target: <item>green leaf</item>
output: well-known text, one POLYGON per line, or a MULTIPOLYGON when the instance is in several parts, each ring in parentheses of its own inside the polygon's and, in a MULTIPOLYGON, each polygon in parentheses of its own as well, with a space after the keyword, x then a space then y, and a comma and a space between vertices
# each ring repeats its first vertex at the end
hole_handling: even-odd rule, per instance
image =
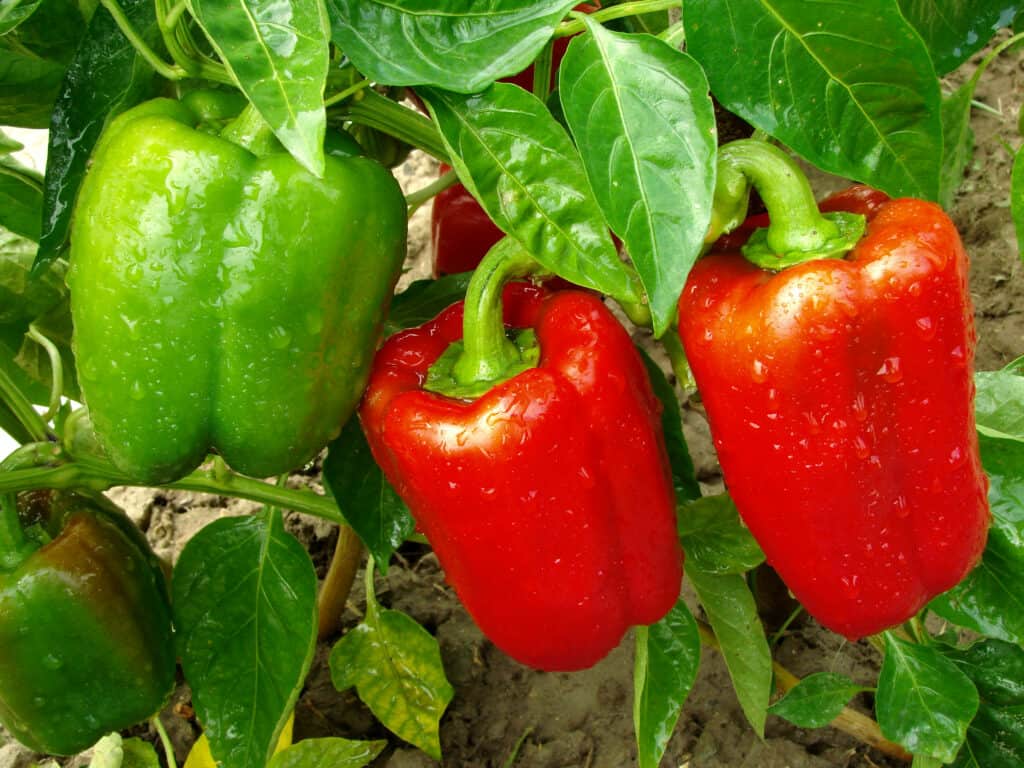
POLYGON ((989 478, 989 501, 993 516, 987 544, 981 562, 959 585, 932 601, 928 607, 945 619, 988 636, 1024 644, 1024 444, 1009 440, 994 439, 981 435, 980 440, 982 463, 989 478))
POLYGON ((662 369, 650 357, 646 352, 638 347, 646 368, 653 392, 662 405, 661 421, 671 468, 677 503, 700 498, 701 491, 682 428, 680 407, 674 389, 667 379, 662 369))
POLYGON ((904 195, 935 200, 939 194, 942 148, 939 84, 928 54, 918 34, 900 14, 896 3, 836 3, 824 0, 689 0, 686 5, 687 50, 705 66, 713 92, 727 109, 775 137, 822 170, 871 184, 895 196, 904 195))
POLYGON ((1024 376, 1017 371, 1009 369, 998 371, 980 371, 975 373, 976 394, 975 401, 975 413, 979 433, 988 437, 1024 442, 1024 376))
POLYGON ((352 418, 345 425, 339 437, 329 444, 327 456, 323 466, 323 478, 348 522, 385 573, 391 555, 415 529, 415 523, 407 507, 388 482, 373 457, 358 419, 352 418))
POLYGON ((160 768, 160 761, 153 745, 139 738, 133 737, 122 740, 122 768, 160 768))
MULTIPOLYGON (((121 112, 146 98, 153 88, 153 71, 121 32, 106 9, 99 9, 95 14, 69 66, 54 107, 50 129, 44 189, 43 220, 35 271, 40 271, 57 257, 67 242, 74 203, 85 172, 90 154, 107 122, 121 112)), ((130 22, 148 43, 155 44, 160 38, 153 0, 120 0, 121 6, 130 22)))
POLYGON ((846 676, 840 674, 823 672, 812 674, 804 678, 778 701, 769 707, 768 711, 802 728, 821 728, 833 721, 842 711, 852 697, 864 689, 846 676))
POLYGON ((159 760, 153 745, 138 738, 129 738, 125 739, 117 732, 104 736, 93 748, 93 756, 89 764, 89 768, 159 768, 159 760))
MULTIPOLYGON (((0 228, 0 366, 12 379, 17 387, 35 403, 48 403, 52 383, 52 371, 49 357, 40 346, 26 336, 30 323, 35 323, 39 330, 57 346, 61 354, 64 371, 64 395, 77 398, 78 391, 73 354, 71 348, 71 327, 67 288, 65 283, 66 263, 58 260, 43 274, 33 277, 31 271, 36 249, 34 242, 0 228)), ((3 420, 6 427, 12 426, 8 420, 3 420)))
POLYGON ((974 145, 974 134, 970 124, 972 102, 977 80, 972 78, 951 94, 943 97, 941 111, 943 134, 943 162, 941 175, 939 200, 940 204, 947 208, 952 205, 954 196, 963 179, 964 171, 973 155, 974 145))
POLYGON ((427 88, 416 90, 428 104, 459 177, 494 222, 517 241, 542 265, 568 280, 632 303, 640 300, 639 288, 620 260, 586 177, 582 161, 566 132, 537 97, 512 84, 497 83, 480 94, 468 96, 427 88))
POLYGON ((1011 212, 1016 232, 1020 258, 1024 261, 1024 144, 1017 150, 1014 160, 1011 176, 1011 212))
POLYGON ((952 71, 986 45, 996 31, 1010 25, 1021 4, 1018 0, 899 0, 900 9, 908 21, 913 25, 923 38, 939 75, 944 75, 952 71))
POLYGON ((964 648, 938 647, 975 683, 981 701, 978 712, 968 728, 966 741, 954 764, 954 768, 1019 768, 1024 762, 1024 649, 1016 645, 996 640, 985 640, 964 648))
POLYGON ((276 754, 267 768, 346 768, 361 768, 367 765, 377 757, 387 745, 387 741, 358 741, 335 737, 306 739, 276 754))
POLYGON ((373 597, 372 590, 368 590, 367 612, 363 622, 343 636, 331 651, 329 663, 333 685, 340 691, 355 686, 359 696, 383 725, 401 738, 419 748, 435 759, 440 761, 439 722, 454 692, 445 675, 437 640, 411 618, 401 612, 380 608, 373 597))
POLYGON ((704 572, 695 566, 692 558, 688 557, 685 566, 686 575, 697 594, 716 636, 743 712, 757 734, 763 736, 772 685, 772 663, 768 643, 758 616, 755 601, 743 576, 736 574, 719 575, 704 572))
POLYGON ((464 299, 472 272, 447 275, 436 280, 427 279, 415 281, 393 299, 385 323, 385 337, 405 329, 419 326, 433 319, 451 304, 464 299))
POLYGON ((34 171, 22 166, 7 155, 0 155, 0 226, 16 234, 38 243, 42 212, 42 177, 34 171))
POLYGON ((878 723, 885 737, 900 744, 912 753, 951 762, 964 741, 968 725, 979 708, 979 693, 971 680, 951 661, 934 648, 904 641, 886 631, 885 636, 885 655, 878 681, 875 706, 878 723))
POLYGON ((654 625, 636 628, 636 650, 634 672, 634 696, 633 717, 638 749, 638 763, 641 768, 657 768, 673 733, 682 708, 695 681, 700 661, 701 644, 696 621, 686 605, 681 599, 666 616, 654 625))
POLYGON ((311 173, 320 176, 324 170, 323 144, 326 130, 326 115, 323 104, 323 93, 329 65, 329 25, 323 0, 191 0, 190 6, 217 53, 229 69, 243 91, 284 146, 311 173))
POLYGON ((652 36, 615 33, 586 17, 588 33, 574 38, 561 65, 558 84, 564 115, 577 144, 598 203, 613 231, 623 239, 648 295, 655 335, 660 337, 672 322, 686 278, 702 247, 710 219, 715 182, 716 136, 714 111, 703 70, 694 59, 652 36))
POLYGON ((327 0, 333 40, 370 80, 391 85, 430 85, 461 93, 475 93, 499 78, 516 74, 527 67, 550 39, 556 25, 574 4, 574 0, 490 0, 486 3, 455 0, 327 0))
POLYGON ((173 574, 173 599, 178 649, 185 675, 193 694, 193 703, 215 759, 234 768, 264 768, 297 699, 316 648, 316 574, 305 548, 284 530, 280 512, 270 511, 257 516, 218 519, 205 527, 186 544, 173 574))
POLYGON ((0 6, 0 36, 8 33, 32 15, 41 4, 42 0, 5 0, 0 6))
POLYGON ((764 561, 765 557, 755 539, 740 519, 738 511, 728 494, 723 494, 696 499, 680 506, 677 516, 678 533, 689 564, 705 573, 714 574, 742 574, 752 569, 764 561))
POLYGON ((51 113, 64 76, 65 68, 62 63, 7 49, 0 38, 0 125, 30 128, 44 128, 49 125, 51 113))

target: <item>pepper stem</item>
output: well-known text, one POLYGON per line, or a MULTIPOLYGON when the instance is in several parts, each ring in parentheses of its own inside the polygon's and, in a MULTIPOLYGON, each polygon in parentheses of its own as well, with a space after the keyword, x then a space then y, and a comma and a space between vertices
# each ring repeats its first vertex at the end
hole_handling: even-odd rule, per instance
POLYGON ((506 376, 508 371, 522 361, 520 350, 505 334, 502 295, 504 286, 509 280, 537 273, 544 269, 514 239, 505 237, 490 249, 473 274, 467 290, 463 323, 463 351, 453 364, 452 373, 454 379, 460 386, 498 381, 506 376))
POLYGON ((838 213, 823 214, 819 212, 810 184, 795 162, 777 146, 755 139, 741 139, 724 145, 719 151, 718 170, 721 185, 734 185, 739 174, 750 181, 762 197, 770 217, 768 230, 758 230, 743 248, 744 256, 760 267, 778 269, 813 259, 841 257, 855 245, 863 233, 865 217, 856 214, 838 213))

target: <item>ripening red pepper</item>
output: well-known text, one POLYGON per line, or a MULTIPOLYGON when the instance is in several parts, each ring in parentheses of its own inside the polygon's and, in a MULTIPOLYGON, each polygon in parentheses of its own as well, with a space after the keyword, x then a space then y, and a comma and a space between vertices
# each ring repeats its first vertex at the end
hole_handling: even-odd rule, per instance
POLYGON ((497 330, 504 338, 505 326, 518 330, 519 372, 480 392, 448 395, 424 389, 463 337, 464 303, 453 305, 431 322, 391 337, 377 355, 360 414, 373 454, 434 548, 448 580, 482 631, 504 652, 523 663, 543 670, 574 670, 592 666, 618 644, 629 625, 655 623, 675 604, 680 588, 682 555, 675 529, 673 488, 660 423, 660 409, 640 358, 625 330, 595 295, 579 291, 554 291, 512 282, 496 294, 497 330))
MULTIPOLYGON (((866 233, 846 252, 772 270, 770 254, 758 267, 738 251, 712 253, 694 266, 679 303, 680 334, 704 404, 727 486, 743 518, 789 589, 821 624, 853 640, 880 631, 914 616, 931 598, 957 584, 978 561, 984 548, 989 515, 972 405, 975 334, 967 281, 968 261, 954 225, 937 205, 913 199, 888 200, 862 188, 841 193, 822 204, 822 210, 864 212, 868 220, 866 233)), ((789 210, 769 202, 772 224, 785 221, 789 210)))

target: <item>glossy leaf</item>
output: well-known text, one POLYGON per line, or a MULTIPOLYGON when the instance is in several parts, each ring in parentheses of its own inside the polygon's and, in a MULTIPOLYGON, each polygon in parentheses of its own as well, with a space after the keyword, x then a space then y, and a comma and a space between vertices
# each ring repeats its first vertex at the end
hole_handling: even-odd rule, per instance
POLYGON ((244 768, 264 768, 297 699, 312 659, 316 638, 316 575, 305 548, 284 530, 280 512, 270 511, 258 516, 219 519, 205 527, 186 544, 173 574, 173 599, 179 655, 193 694, 193 703, 215 758, 223 764, 244 768))
POLYGON ((1015 440, 1024 443, 1024 375, 1012 369, 1005 369, 1000 371, 980 371, 975 374, 976 393, 975 400, 975 412, 978 430, 981 434, 992 438, 1015 440))
POLYGON ((34 242, 0 228, 0 366, 23 392, 36 403, 47 403, 52 385, 52 371, 49 357, 43 348, 26 336, 30 323, 35 323, 38 329, 56 345, 61 355, 64 371, 64 394, 70 397, 79 397, 71 343, 71 328, 67 288, 65 284, 66 262, 59 261, 43 274, 33 277, 30 272, 36 249, 34 242))
POLYGON ((821 728, 833 721, 842 711, 853 696, 864 689, 849 678, 840 674, 823 672, 808 675, 769 708, 769 712, 803 728, 821 728))
POLYGON ((964 648, 940 648, 974 683, 979 693, 980 703, 978 712, 968 728, 966 741, 954 764, 954 768, 1017 768, 1024 763, 1024 730, 1021 726, 1024 719, 1024 649, 1017 645, 996 640, 985 640, 964 648))
POLYGON ((389 336, 401 330, 419 326, 434 318, 450 305, 464 298, 472 273, 466 272, 457 274, 447 275, 435 280, 428 279, 415 281, 393 299, 385 323, 385 336, 389 336))
MULTIPOLYGON (((153 82, 153 71, 124 36, 106 9, 100 9, 95 14, 69 66, 54 107, 50 129, 44 189, 43 219, 35 270, 40 271, 57 257, 67 242, 74 202, 86 170, 89 157, 106 123, 119 113, 141 101, 150 94, 153 82)), ((121 0, 120 4, 130 22, 148 43, 153 44, 160 38, 153 0, 121 0)))
POLYGON ((703 572, 718 574, 743 574, 763 562, 765 557, 756 541, 741 520, 737 509, 727 493, 697 499, 681 506, 678 512, 678 531, 688 561, 703 572))
POLYGON ((356 686, 358 695, 385 727, 437 760, 441 759, 439 721, 454 693, 445 675, 437 640, 406 614, 378 606, 369 589, 367 611, 363 622, 345 634, 332 650, 329 659, 332 682, 339 691, 356 686))
POLYGON ((705 67, 713 92, 723 106, 774 137, 823 170, 876 186, 895 196, 905 195, 935 200, 939 194, 942 147, 939 84, 923 41, 899 12, 896 2, 837 4, 824 0, 687 0, 685 18, 688 51, 705 67))
POLYGON ((323 467, 323 478, 348 522, 384 572, 392 554, 415 529, 415 523, 407 507, 391 486, 374 460, 358 419, 352 417, 346 424, 338 438, 330 443, 323 467))
POLYGON ((885 656, 879 676, 875 705, 877 721, 885 737, 900 744, 914 754, 952 762, 964 741, 968 725, 978 710, 979 694, 971 680, 953 663, 933 647, 920 645, 902 640, 887 632, 885 636, 885 656))
POLYGON ((640 301, 639 287, 621 263, 586 177, 582 161, 564 129, 536 97, 515 85, 498 82, 479 95, 466 96, 434 89, 416 89, 430 107, 459 178, 496 224, 515 239, 542 265, 568 280, 628 302, 640 301))
POLYGON ((755 601, 743 576, 736 574, 723 575, 707 573, 696 567, 692 558, 688 557, 685 566, 686 575, 697 594, 716 636, 743 712, 757 734, 763 736, 772 683, 772 667, 771 656, 764 630, 759 620, 755 601))
POLYGON ((367 765, 377 757, 387 745, 387 741, 360 741, 334 737, 306 739, 275 755, 267 768, 322 768, 328 766, 332 768, 361 768, 367 765))
POLYGON ((1011 175, 1011 212, 1016 232, 1018 244, 1018 251, 1021 259, 1024 260, 1024 144, 1016 152, 1011 175))
POLYGON ((48 126, 54 102, 60 90, 65 71, 64 66, 59 62, 12 50, 6 47, 0 37, 0 125, 29 128, 44 128, 48 126))
POLYGON ((0 6, 0 35, 7 34, 32 15, 40 5, 43 0, 5 0, 0 6))
POLYGON ((1010 25, 1016 13, 1023 5, 1017 0, 899 0, 900 9, 909 22, 917 29, 927 46, 939 75, 944 75, 952 71, 986 45, 997 30, 1010 25))
POLYGON ((573 39, 559 69, 559 88, 563 112, 578 147, 597 200, 612 230, 623 240, 647 293, 656 337, 662 335, 671 324, 688 273, 702 247, 710 218, 715 182, 716 135, 714 111, 703 70, 693 58, 652 36, 615 33, 586 17, 587 33, 573 39))
POLYGON ((551 37, 555 27, 576 1, 566 0, 327 0, 334 41, 366 76, 375 81, 391 85, 430 85, 460 93, 475 93, 500 78, 518 73, 531 63, 551 37))
POLYGON ((1018 643, 1024 643, 1024 444, 1015 441, 994 439, 981 435, 980 440, 983 466, 989 478, 989 501, 993 516, 987 544, 981 562, 959 585, 932 601, 929 607, 945 619, 988 636, 1018 643))
POLYGON ((42 177, 34 171, 24 167, 6 155, 0 155, 0 226, 16 234, 36 242, 39 238, 43 199, 42 193, 43 185, 42 177))
POLYGON ((326 116, 323 104, 323 93, 329 65, 329 26, 323 0, 191 0, 190 7, 221 59, 227 66, 243 91, 284 146, 305 167, 319 177, 324 171, 323 143, 326 129, 326 116))
POLYGON ((943 207, 947 208, 951 206, 956 192, 961 184, 964 176, 964 172, 973 154, 974 148, 974 134, 970 124, 971 111, 974 92, 977 80, 971 79, 951 94, 943 97, 941 115, 944 141, 942 173, 940 183, 940 192, 938 200, 943 207))
POLYGON ((680 408, 674 389, 667 379, 663 371, 650 357, 647 353, 640 349, 641 354, 655 395, 662 404, 661 422, 672 474, 677 503, 688 501, 700 498, 701 491, 682 428, 680 408))
POLYGON ((636 638, 633 717, 638 749, 638 763, 641 768, 657 768, 674 731, 683 706, 695 681, 700 661, 701 644, 696 622, 685 602, 680 600, 662 620, 648 627, 637 627, 635 631, 636 638))

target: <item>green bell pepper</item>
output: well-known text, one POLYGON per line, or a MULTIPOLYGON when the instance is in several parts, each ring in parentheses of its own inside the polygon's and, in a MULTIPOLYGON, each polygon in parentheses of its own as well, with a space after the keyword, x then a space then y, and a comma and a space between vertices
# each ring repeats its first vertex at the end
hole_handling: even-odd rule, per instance
POLYGON ((155 484, 172 481, 194 469, 212 448, 240 473, 264 477, 289 471, 308 461, 339 432, 359 400, 405 253, 406 207, 396 180, 380 164, 328 143, 324 177, 315 178, 282 149, 251 107, 218 135, 208 132, 209 122, 180 102, 158 98, 127 111, 112 122, 96 148, 74 210, 69 277, 75 345, 83 395, 99 439, 112 463, 136 482, 155 484))
POLYGON ((21 522, 20 547, 8 546, 12 537, 6 536, 0 572, 0 721, 19 741, 36 751, 60 755, 74 754, 93 745, 104 734, 130 726, 154 714, 163 706, 174 686, 176 665, 169 598, 164 571, 141 533, 119 509, 101 497, 87 497, 71 493, 40 491, 19 495, 15 511, 13 496, 0 497, 5 523, 21 522))

